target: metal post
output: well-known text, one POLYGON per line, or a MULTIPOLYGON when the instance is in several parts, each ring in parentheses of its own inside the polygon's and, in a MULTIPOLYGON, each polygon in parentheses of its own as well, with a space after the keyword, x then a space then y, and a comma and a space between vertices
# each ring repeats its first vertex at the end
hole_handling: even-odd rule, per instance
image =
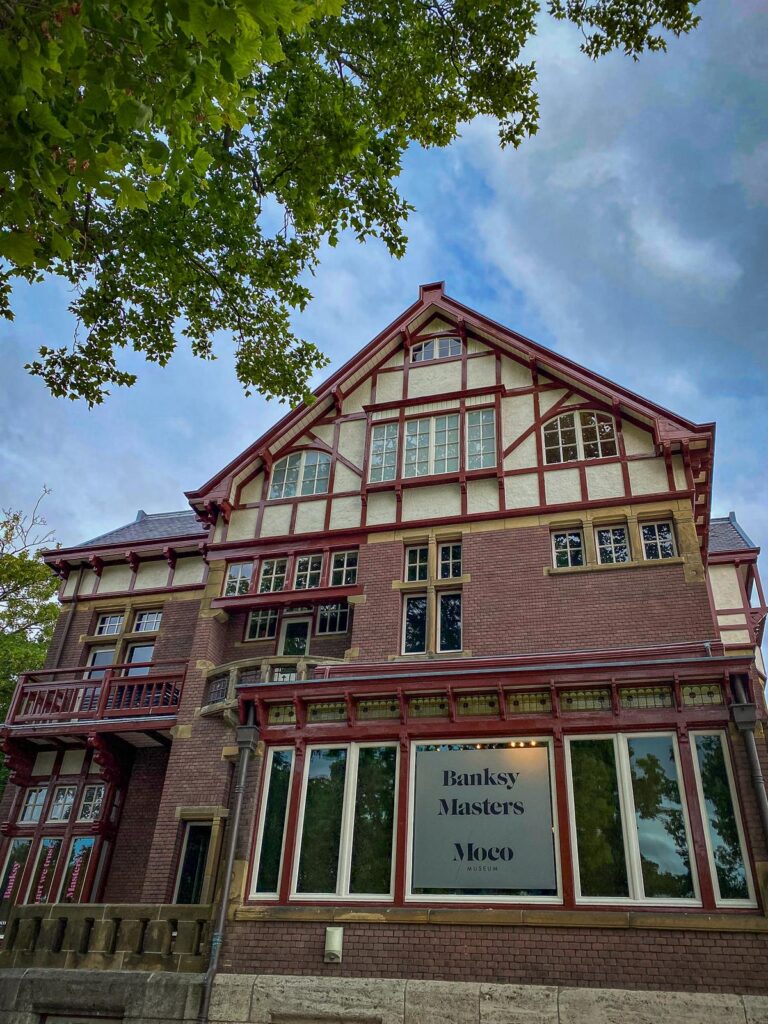
POLYGON ((222 944, 230 896, 236 849, 248 770, 251 753, 255 752, 258 740, 258 730, 253 723, 254 712, 252 703, 248 711, 247 725, 237 728, 237 743, 239 750, 239 756, 232 814, 229 820, 229 831, 227 843, 227 855, 220 900, 211 942, 209 965, 205 975, 201 1006, 198 1018, 199 1024, 207 1024, 213 984, 217 971, 220 949, 222 944))

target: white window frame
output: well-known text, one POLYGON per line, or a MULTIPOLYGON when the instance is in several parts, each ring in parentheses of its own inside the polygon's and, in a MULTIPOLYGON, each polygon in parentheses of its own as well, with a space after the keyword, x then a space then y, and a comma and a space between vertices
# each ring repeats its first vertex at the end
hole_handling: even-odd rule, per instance
POLYGON ((259 573, 259 583, 258 594, 271 593, 278 593, 285 590, 288 579, 288 561, 287 557, 279 557, 277 558, 266 558, 262 560, 259 573), (282 585, 279 587, 274 587, 275 579, 282 577, 282 585), (270 583, 269 587, 264 587, 265 578, 269 577, 270 583), (266 572, 267 566, 271 567, 270 573, 266 572), (282 564, 282 569, 278 571, 277 566, 282 564))
POLYGON ((15 824, 22 825, 37 825, 43 819, 42 816, 49 788, 48 783, 43 785, 31 786, 26 789, 24 799, 21 810, 15 824), (42 791, 42 798, 39 804, 39 812, 35 818, 26 818, 25 813, 30 802, 30 797, 32 793, 38 793, 42 791))
POLYGON ((464 648, 463 643, 464 639, 463 630, 463 602, 461 590, 440 590, 437 596, 437 652, 443 654, 460 654, 464 648), (442 619, 441 608, 443 599, 448 597, 456 597, 460 598, 461 610, 460 625, 461 643, 459 648, 444 649, 442 643, 442 619))
POLYGON ((563 905, 563 895, 560 844, 560 830, 557 806, 557 782, 555 772, 553 737, 533 735, 503 735, 498 737, 438 738, 429 737, 410 741, 405 877, 405 903, 446 903, 517 904, 529 903, 536 904, 563 905), (542 747, 547 746, 556 885, 557 892, 555 896, 487 895, 474 896, 467 894, 454 895, 413 893, 412 881, 413 873, 413 823, 415 804, 415 780, 417 747, 424 744, 481 746, 491 744, 528 743, 533 741, 542 747))
POLYGON ((624 564, 632 560, 632 551, 628 526, 622 523, 613 523, 609 524, 599 524, 594 527, 594 533, 595 545, 598 563, 602 565, 624 564), (624 561, 619 561, 615 556, 617 543, 614 536, 614 531, 619 529, 624 531, 625 540, 624 545, 627 550, 627 559, 624 561), (601 545, 597 534, 601 531, 610 531, 611 537, 609 545, 601 545), (603 561, 601 553, 604 550, 610 550, 613 557, 611 561, 603 561))
POLYGON ((292 746, 274 746, 268 748, 261 790, 259 796, 259 811, 254 848, 254 856, 251 866, 251 876, 249 890, 249 899, 253 901, 270 900, 278 900, 285 868, 285 850, 296 770, 296 749, 292 746), (270 782, 274 753, 283 753, 288 752, 292 754, 285 814, 279 862, 277 886, 275 893, 258 892, 257 884, 263 841, 270 782))
POLYGON ((374 483, 389 482, 395 480, 397 476, 399 453, 399 424, 396 420, 391 422, 373 424, 371 429, 369 463, 369 482, 374 483), (386 460, 387 454, 387 442, 393 439, 395 443, 393 456, 393 460, 390 465, 386 460), (382 459, 381 465, 374 465, 375 447, 380 441, 382 445, 381 455, 382 459))
POLYGON ((722 729, 696 729, 689 732, 691 755, 693 762, 696 787, 705 839, 709 869, 714 893, 716 906, 726 908, 754 908, 757 904, 743 820, 743 812, 736 788, 731 756, 725 733, 722 729), (698 756, 695 745, 695 736, 719 736, 737 830, 749 895, 748 899, 724 899, 721 895, 707 817, 705 798, 698 756))
POLYGON ((463 570, 463 546, 460 540, 441 542, 438 551, 438 579, 443 580, 458 579, 462 576, 463 570), (449 568, 449 575, 445 576, 441 575, 444 562, 443 557, 443 553, 446 549, 449 553, 446 562, 449 568), (458 565, 459 573, 453 573, 453 569, 456 564, 456 559, 453 558, 452 551, 453 547, 459 547, 459 552, 458 565))
POLYGON ((331 567, 329 577, 329 586, 351 586, 356 584, 359 565, 359 549, 350 550, 333 552, 331 558, 331 567), (341 583, 334 582, 334 574, 341 571, 341 583), (354 579, 350 582, 346 582, 346 576, 348 572, 354 572, 354 579), (355 557, 355 566, 348 565, 350 555, 355 557), (341 564, 337 566, 337 559, 341 559, 341 564))
POLYGON ((401 470, 403 479, 416 479, 422 477, 440 475, 447 475, 458 473, 461 468, 461 415, 459 411, 451 411, 434 416, 409 418, 405 421, 403 439, 402 465, 401 470), (447 421, 444 430, 455 429, 457 433, 456 445, 458 449, 456 469, 437 469, 437 453, 438 447, 436 442, 438 421, 447 421), (415 451, 426 452, 426 470, 419 470, 420 461, 423 465, 423 459, 418 461, 409 470, 406 463, 408 448, 406 441, 409 424, 417 424, 417 436, 426 436, 428 444, 419 446, 415 451), (448 426, 448 419, 455 419, 455 426, 448 426), (423 424, 427 424, 427 430, 423 430, 423 424))
POLYGON ((149 633, 159 631, 161 625, 163 613, 161 609, 154 609, 150 610, 138 610, 135 615, 133 628, 133 632, 149 633), (150 627, 145 627, 141 624, 146 620, 155 623, 150 627))
POLYGON ((673 731, 663 730, 605 733, 574 734, 566 736, 566 776, 572 858, 573 864, 575 903, 581 905, 667 906, 697 908, 702 905, 695 850, 691 832, 690 817, 677 737, 673 731), (679 791, 683 813, 694 894, 693 899, 644 896, 643 879, 628 747, 628 739, 662 737, 672 740, 679 791), (613 744, 629 893, 629 897, 607 896, 581 896, 574 793, 572 773, 571 743, 585 740, 611 740, 613 744))
MULTIPOLYGON (((75 809, 78 788, 77 784, 58 784, 54 789, 46 820, 47 823, 58 823, 65 824, 72 820, 72 816, 75 809), (71 790, 72 796, 71 802, 69 805, 69 813, 66 817, 60 816, 54 816, 54 812, 57 808, 57 795, 62 792, 66 792, 71 790)), ((66 806, 66 802, 63 802, 62 808, 66 806)))
POLYGON ((605 458, 618 458, 619 454, 617 433, 615 416, 600 410, 590 409, 570 409, 566 408, 543 424, 541 428, 542 447, 545 466, 554 466, 571 462, 588 461, 605 458), (601 439, 597 431, 597 441, 599 454, 595 456, 586 456, 584 448, 582 414, 607 417, 611 421, 612 427, 612 438, 601 439), (577 451, 576 459, 563 459, 562 427, 559 420, 568 415, 574 415, 575 444, 577 451), (545 436, 546 429, 553 423, 557 423, 558 433, 558 443, 557 447, 547 444, 545 436), (605 456, 602 452, 603 442, 612 441, 616 451, 605 456), (558 451, 559 458, 553 461, 547 460, 547 451, 558 451))
POLYGON ((466 411, 466 466, 468 471, 493 468, 497 465, 498 455, 498 450, 496 434, 496 410, 492 406, 480 409, 471 409, 466 411), (470 431, 473 416, 479 416, 481 455, 470 455, 470 431), (485 441, 482 416, 490 412, 492 421, 492 431, 491 436, 493 444, 492 457, 488 460, 490 453, 485 451, 483 446, 485 441), (473 460, 479 460, 479 464, 473 465, 473 460))
POLYGON ((331 467, 331 454, 309 447, 298 452, 291 452, 274 463, 270 475, 270 483, 267 500, 279 500, 306 497, 328 493, 331 467), (290 463, 294 459, 293 466, 297 466, 296 486, 295 493, 286 495, 290 463), (281 483, 275 480, 276 471, 283 465, 287 467, 281 483), (316 459, 308 465, 308 457, 311 453, 316 459), (319 471, 321 466, 327 467, 327 473, 319 471), (304 489, 307 483, 311 484, 311 489, 304 489), (321 489, 318 489, 318 481, 321 481, 321 489), (274 492, 279 488, 279 493, 274 492))
POLYGON ((98 616, 96 627, 94 635, 101 636, 118 636, 122 631, 124 619, 124 615, 121 611, 120 613, 103 613, 98 616), (114 629, 108 628, 114 624, 114 629))
POLYGON ((678 550, 674 522, 671 518, 658 520, 640 521, 638 525, 639 526, 643 557, 644 561, 666 561, 670 558, 678 557, 678 550), (660 552, 658 559, 647 556, 646 541, 643 535, 644 528, 653 527, 655 535, 655 541, 647 541, 651 544, 655 542, 661 553, 661 544, 659 540, 658 526, 669 525, 672 539, 673 553, 671 556, 662 556, 660 552))
POLYGON ((406 547, 404 557, 404 581, 408 582, 427 583, 429 571, 428 566, 428 545, 414 545, 406 547), (409 557, 411 552, 417 552, 416 560, 413 566, 409 563, 409 557), (422 578, 417 574, 422 563, 425 569, 425 574, 422 578), (419 557, 419 552, 425 552, 425 557, 423 560, 419 557), (413 567, 416 571, 416 575, 411 576, 410 571, 413 567))
POLYGON ((103 783, 89 783, 84 786, 77 819, 77 822, 95 822, 100 820, 104 804, 104 799, 106 788, 103 783), (101 790, 101 795, 99 799, 99 810, 97 815, 85 816, 84 811, 86 803, 93 804, 94 798, 89 796, 89 791, 101 790))
POLYGON ((239 561, 228 563, 223 590, 223 596, 227 597, 238 596, 242 596, 250 591, 253 580, 253 561, 239 561), (240 584, 247 579, 247 586, 244 591, 240 589, 240 584), (250 570, 246 575, 239 571, 247 566, 250 570), (229 591, 229 587, 231 583, 235 583, 235 589, 231 594, 229 591))
POLYGON ((246 627, 245 642, 263 642, 266 640, 274 640, 277 633, 277 625, 279 613, 277 608, 261 608, 250 611, 246 627), (251 636, 251 631, 254 620, 265 620, 267 625, 267 633, 263 636, 251 636))
POLYGON ((307 590, 316 589, 321 587, 323 566, 323 553, 314 553, 310 554, 297 556, 295 560, 294 579, 294 589, 299 590, 307 590), (318 582, 312 584, 309 579, 313 576, 316 576, 318 582), (300 568, 303 561, 307 563, 305 570, 300 568), (299 579, 300 575, 304 577, 304 582, 300 584, 299 579), (317 568, 313 567, 317 563, 317 568))
POLYGON ((551 531, 552 566, 556 569, 575 569, 583 568, 587 565, 586 556, 586 548, 583 528, 579 526, 580 527, 555 529, 551 531), (581 539, 581 544, 580 548, 572 548, 569 542, 567 549, 569 560, 568 566, 557 566, 557 556, 558 552, 555 545, 555 537, 563 535, 578 533, 581 539), (581 565, 573 565, 570 558, 572 550, 581 550, 582 554, 582 560, 581 565))
POLYGON ((412 346, 410 352, 410 363, 422 363, 439 359, 460 358, 462 354, 462 340, 457 334, 427 339, 412 346))
POLYGON ((333 902, 341 899, 352 902, 393 902, 397 854, 397 834, 400 762, 399 743, 387 740, 343 743, 316 743, 307 746, 302 775, 300 801, 290 887, 290 899, 302 901, 333 902), (354 835, 354 816, 359 758, 359 750, 365 748, 391 747, 395 749, 394 792, 390 885, 389 894, 353 894, 349 892, 351 864, 354 835), (337 888, 335 894, 297 892, 298 876, 304 825, 305 807, 312 750, 324 750, 347 749, 347 756, 337 871, 337 888))
POLYGON ((349 605, 344 602, 328 602, 330 603, 318 605, 316 619, 315 634, 321 636, 346 634, 349 629, 349 605), (335 616, 337 627, 343 617, 344 628, 329 629, 323 630, 320 627, 324 609, 335 609, 327 613, 328 618, 335 616))
POLYGON ((312 620, 311 616, 293 617, 287 618, 283 615, 280 630, 278 649, 278 656, 283 657, 295 657, 297 660, 308 656, 311 648, 312 620), (307 623, 307 639, 306 650, 300 654, 296 654, 284 653, 285 636, 288 625, 303 624, 307 623))
POLYGON ((403 598, 401 617, 401 654, 408 656, 418 656, 426 654, 429 625, 428 619, 429 615, 429 603, 426 591, 417 593, 406 593, 403 598), (422 599, 426 602, 425 619, 425 626, 424 649, 419 651, 406 651, 406 618, 408 602, 416 599, 422 599))

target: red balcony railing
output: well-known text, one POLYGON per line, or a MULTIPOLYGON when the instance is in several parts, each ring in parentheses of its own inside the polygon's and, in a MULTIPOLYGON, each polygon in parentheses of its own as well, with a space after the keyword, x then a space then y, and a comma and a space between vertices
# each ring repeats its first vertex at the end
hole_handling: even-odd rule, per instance
POLYGON ((86 723, 96 721, 176 714, 180 702, 185 673, 185 662, 156 662, 120 664, 104 668, 88 668, 42 670, 26 673, 19 680, 6 721, 7 725, 19 726, 52 723, 86 723))

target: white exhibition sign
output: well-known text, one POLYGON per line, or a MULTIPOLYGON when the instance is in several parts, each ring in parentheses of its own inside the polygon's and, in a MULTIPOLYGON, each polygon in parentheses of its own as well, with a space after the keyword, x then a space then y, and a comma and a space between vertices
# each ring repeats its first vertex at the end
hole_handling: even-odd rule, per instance
POLYGON ((412 889, 489 890, 555 890, 557 885, 553 839, 548 746, 535 747, 508 747, 494 749, 416 750, 413 835, 412 889))

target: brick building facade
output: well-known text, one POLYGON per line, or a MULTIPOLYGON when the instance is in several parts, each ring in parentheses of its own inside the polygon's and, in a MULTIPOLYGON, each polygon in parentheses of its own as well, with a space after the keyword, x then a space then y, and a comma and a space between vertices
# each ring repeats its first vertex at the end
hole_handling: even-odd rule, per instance
MULTIPOLYGON (((321 388, 201 488, 187 493, 191 511, 151 515, 46 559, 61 578, 61 614, 45 669, 22 676, 3 733, 12 778, 2 800, 4 965, 11 970, 38 967, 205 971, 215 906, 227 911, 211 1013, 215 1019, 267 1020, 278 1011, 261 988, 261 1016, 253 1016, 259 978, 270 978, 287 1006, 306 974, 347 1007, 332 1019, 439 1019, 435 1007, 394 1014, 380 1008, 408 983, 452 982, 453 1020, 483 1019, 483 1000, 510 998, 482 985, 714 993, 722 1008, 768 993, 768 805, 760 765, 766 762, 764 672, 759 648, 766 609, 757 569, 758 550, 735 520, 710 517, 715 425, 693 424, 498 325, 427 284, 418 300, 321 388), (460 1016, 468 986, 478 986, 478 1015, 460 1016), (381 979, 370 999, 353 979, 381 979), (231 1009, 240 989, 249 991, 250 1010, 231 1009)), ((309 1020, 319 1010, 309 997, 292 1011, 309 1020)))

